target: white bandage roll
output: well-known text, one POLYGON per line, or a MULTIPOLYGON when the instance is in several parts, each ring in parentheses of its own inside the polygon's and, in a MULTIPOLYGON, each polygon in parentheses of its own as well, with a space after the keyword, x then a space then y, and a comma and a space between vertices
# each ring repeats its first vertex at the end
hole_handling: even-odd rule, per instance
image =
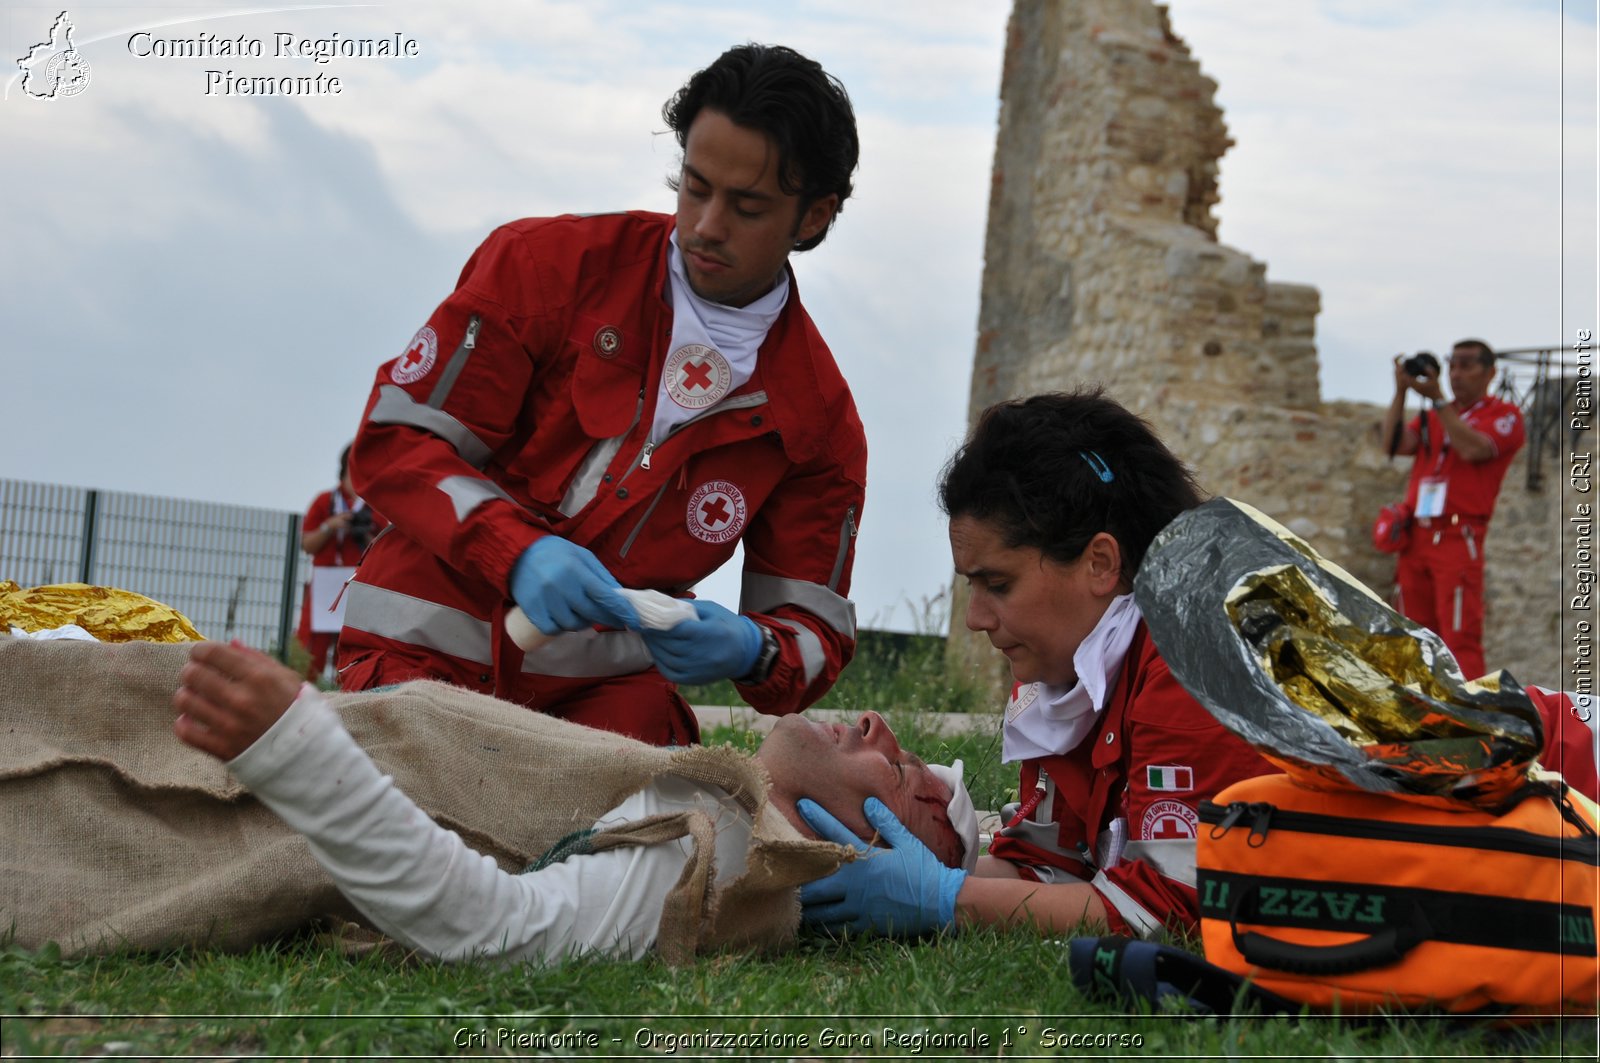
POLYGON ((633 605, 643 627, 655 630, 667 630, 686 620, 694 620, 698 617, 691 600, 675 598, 654 590, 638 590, 623 588, 620 593, 633 605))
MULTIPOLYGON (((620 592, 633 606, 639 617, 642 627, 655 630, 666 630, 685 620, 695 619, 697 615, 690 600, 674 598, 657 591, 622 588, 620 592)), ((508 612, 505 623, 507 632, 514 642, 525 652, 535 651, 557 636, 544 634, 529 619, 519 605, 508 612)))
POLYGON ((524 610, 519 606, 515 606, 506 616, 505 624, 508 635, 524 652, 531 652, 541 647, 555 636, 543 633, 529 620, 524 610))

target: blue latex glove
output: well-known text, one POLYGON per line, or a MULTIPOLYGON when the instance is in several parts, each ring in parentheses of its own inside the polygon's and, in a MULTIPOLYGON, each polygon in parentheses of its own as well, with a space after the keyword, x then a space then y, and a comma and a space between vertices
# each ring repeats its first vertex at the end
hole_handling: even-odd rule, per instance
POLYGON ((590 551, 553 534, 537 540, 520 555, 511 571, 510 594, 535 626, 546 635, 591 628, 595 625, 637 629, 640 623, 633 607, 619 592, 620 584, 590 551))
POLYGON ((964 869, 946 867, 877 797, 869 797, 863 806, 867 821, 892 848, 869 847, 817 803, 803 798, 796 805, 801 816, 823 839, 849 846, 864 854, 829 876, 801 886, 802 922, 835 930, 870 931, 905 937, 954 926, 956 898, 968 874, 964 869))
POLYGON ((755 622, 712 601, 696 600, 691 602, 699 618, 695 620, 684 620, 667 630, 644 629, 641 633, 657 668, 666 677, 676 683, 695 684, 745 676, 752 670, 759 656, 762 644, 761 629, 755 622))

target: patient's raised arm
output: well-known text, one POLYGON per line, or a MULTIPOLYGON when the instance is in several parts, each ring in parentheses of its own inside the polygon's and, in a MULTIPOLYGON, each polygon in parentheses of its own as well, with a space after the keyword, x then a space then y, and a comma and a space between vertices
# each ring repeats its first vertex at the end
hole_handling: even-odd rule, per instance
POLYGON ((208 641, 195 644, 188 662, 180 672, 180 685, 173 697, 173 705, 179 714, 174 723, 174 733, 183 742, 225 761, 234 759, 258 740, 284 713, 298 696, 302 678, 280 663, 242 644, 208 641))

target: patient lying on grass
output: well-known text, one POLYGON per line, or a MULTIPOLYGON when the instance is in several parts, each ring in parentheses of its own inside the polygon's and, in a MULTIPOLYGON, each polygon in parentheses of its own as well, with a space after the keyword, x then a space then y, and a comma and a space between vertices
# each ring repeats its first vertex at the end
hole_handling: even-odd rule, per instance
MULTIPOLYGON (((328 700, 272 659, 236 644, 196 643, 180 674, 174 731, 183 742, 223 761, 251 793, 309 841, 312 853, 348 899, 383 932, 432 956, 450 959, 484 956, 553 959, 590 950, 635 958, 653 947, 673 890, 688 873, 692 836, 662 842, 645 831, 644 841, 594 851, 585 831, 557 846, 576 853, 512 875, 434 822, 386 776, 348 733, 328 700)), ((972 865, 978 844, 976 819, 956 767, 930 766, 901 748, 881 716, 868 712, 852 727, 783 716, 754 756, 770 781, 766 806, 808 838, 816 837, 795 812, 796 801, 809 796, 842 810, 861 809, 866 798, 877 797, 948 866, 972 865)), ((656 823, 660 817, 683 812, 703 812, 714 830, 716 888, 745 875, 754 819, 738 796, 673 774, 659 774, 601 818, 595 827, 656 823)), ((868 840, 874 833, 859 813, 845 824, 868 840)), ((590 780, 573 776, 569 787, 583 789, 590 780)))

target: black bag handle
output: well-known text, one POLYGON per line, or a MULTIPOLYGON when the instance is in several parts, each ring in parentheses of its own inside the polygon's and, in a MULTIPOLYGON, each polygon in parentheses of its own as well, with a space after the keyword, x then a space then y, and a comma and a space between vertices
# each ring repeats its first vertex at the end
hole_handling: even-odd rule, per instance
POLYGON ((1419 905, 1409 898, 1399 898, 1408 910, 1404 918, 1367 938, 1338 945, 1316 946, 1285 941, 1255 932, 1241 932, 1238 925, 1240 911, 1246 899, 1255 895, 1253 886, 1240 892, 1230 910, 1230 927, 1235 947, 1250 964, 1299 975, 1342 975, 1398 963, 1407 952, 1432 936, 1432 928, 1419 905))

